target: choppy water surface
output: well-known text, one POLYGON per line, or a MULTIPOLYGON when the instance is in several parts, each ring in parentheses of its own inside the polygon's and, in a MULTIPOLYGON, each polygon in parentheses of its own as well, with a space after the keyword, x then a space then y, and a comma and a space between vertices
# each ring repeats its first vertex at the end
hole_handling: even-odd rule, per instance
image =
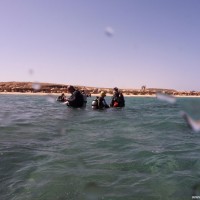
MULTIPOLYGON (((103 111, 93 111, 90 107, 92 97, 88 103, 86 109, 70 109, 58 102, 52 103, 44 96, 34 96, 0 95, 0 102, 0 200, 7 200, 102 200, 126 200, 167 199, 180 200, 192 199, 193 186, 200 183, 200 133, 195 133, 191 131, 180 116, 179 112, 183 109, 195 117, 200 119, 200 99, 178 99, 177 103, 173 105, 159 101, 155 98, 126 98, 126 107, 122 109, 110 109, 103 111)), ((110 98, 106 97, 108 103, 110 98)))

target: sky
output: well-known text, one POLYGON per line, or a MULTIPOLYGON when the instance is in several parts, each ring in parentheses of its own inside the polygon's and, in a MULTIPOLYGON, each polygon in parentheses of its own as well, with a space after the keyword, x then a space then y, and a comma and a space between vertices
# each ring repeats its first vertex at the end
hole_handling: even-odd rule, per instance
POLYGON ((148 88, 157 88, 193 91, 200 91, 200 0, 0 0, 0 82, 17 81, 45 82, 98 87, 112 87, 140 89, 143 84, 148 88))

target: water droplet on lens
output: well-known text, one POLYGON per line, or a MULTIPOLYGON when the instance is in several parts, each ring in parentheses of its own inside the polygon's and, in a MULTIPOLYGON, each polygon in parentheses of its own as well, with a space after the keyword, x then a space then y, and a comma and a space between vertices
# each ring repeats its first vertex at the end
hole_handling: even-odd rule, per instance
POLYGON ((29 69, 29 74, 32 75, 34 74, 34 71, 31 69, 29 69))
POLYGON ((176 98, 173 96, 161 93, 157 93, 156 96, 158 100, 159 98, 159 100, 167 102, 173 104, 176 102, 176 98))
POLYGON ((35 180, 32 178, 31 177, 28 181, 31 183, 35 183, 35 180))
POLYGON ((63 135, 65 134, 67 129, 66 128, 62 128, 60 131, 60 134, 63 135))
POLYGON ((90 199, 94 199, 98 198, 101 192, 101 189, 96 182, 90 182, 86 184, 84 190, 84 192, 87 194, 87 198, 90 199))
POLYGON ((6 126, 10 124, 12 122, 11 118, 11 114, 9 113, 4 113, 2 118, 1 121, 2 125, 6 125, 6 126))
POLYGON ((41 88, 41 84, 38 82, 36 82, 32 84, 32 88, 35 90, 39 90, 41 88))
POLYGON ((47 101, 51 103, 55 103, 56 101, 55 97, 51 95, 48 95, 46 99, 47 99, 47 101))
POLYGON ((108 37, 112 37, 114 34, 114 29, 111 27, 107 27, 106 26, 105 33, 108 37))
POLYGON ((181 115, 184 119, 189 127, 195 132, 200 132, 200 120, 195 120, 186 113, 182 111, 180 114, 181 114, 181 115))

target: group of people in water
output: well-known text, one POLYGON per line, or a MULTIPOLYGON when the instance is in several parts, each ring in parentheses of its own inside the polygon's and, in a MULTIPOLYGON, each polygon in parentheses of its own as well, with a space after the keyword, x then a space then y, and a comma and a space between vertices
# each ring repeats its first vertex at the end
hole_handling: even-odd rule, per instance
MULTIPOLYGON (((123 107, 125 106, 125 102, 123 94, 119 90, 116 86, 113 90, 113 95, 111 99, 110 105, 108 105, 105 99, 106 95, 106 93, 105 91, 101 91, 100 95, 95 98, 92 102, 92 105, 91 105, 93 109, 104 109, 112 107, 123 107)), ((85 107, 87 103, 87 99, 88 95, 86 95, 84 91, 80 91, 75 89, 74 87, 70 85, 70 86, 67 87, 68 94, 69 92, 71 95, 68 99, 63 92, 57 99, 57 101, 64 102, 67 106, 75 108, 81 108, 85 107)))

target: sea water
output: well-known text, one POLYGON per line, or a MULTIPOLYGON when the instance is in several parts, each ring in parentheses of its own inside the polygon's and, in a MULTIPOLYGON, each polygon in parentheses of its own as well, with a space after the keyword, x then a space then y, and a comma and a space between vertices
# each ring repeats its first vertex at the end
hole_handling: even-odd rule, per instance
MULTIPOLYGON (((142 97, 126 97, 126 107, 122 109, 116 109, 112 108, 100 111, 92 110, 90 106, 93 98, 88 98, 88 103, 86 109, 72 109, 59 102, 49 101, 49 97, 45 96, 11 95, 0 95, 0 200, 134 200, 156 200, 161 199, 184 200, 193 198, 199 194, 200 174, 200 134, 191 131, 180 114, 180 110, 184 110, 196 119, 200 118, 200 98, 179 98, 175 104, 160 101, 153 97, 146 98, 142 97)), ((110 103, 110 97, 106 97, 106 101, 110 103)))

